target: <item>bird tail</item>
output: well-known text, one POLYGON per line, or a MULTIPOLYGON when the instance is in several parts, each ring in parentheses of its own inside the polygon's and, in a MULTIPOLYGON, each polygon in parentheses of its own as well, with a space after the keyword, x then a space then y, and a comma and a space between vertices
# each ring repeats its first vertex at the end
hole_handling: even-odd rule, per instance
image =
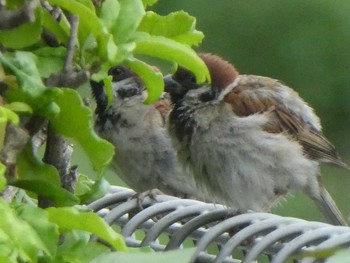
POLYGON ((325 188, 324 186, 320 185, 320 194, 318 197, 314 197, 313 200, 328 222, 334 225, 347 226, 349 226, 348 225, 342 214, 331 196, 325 188))

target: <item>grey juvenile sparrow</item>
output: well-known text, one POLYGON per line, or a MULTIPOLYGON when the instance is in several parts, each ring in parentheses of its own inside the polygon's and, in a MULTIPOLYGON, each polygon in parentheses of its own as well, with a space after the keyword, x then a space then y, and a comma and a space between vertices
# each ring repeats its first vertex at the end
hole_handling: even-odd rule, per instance
POLYGON ((319 119, 308 104, 302 100, 295 91, 278 81, 271 78, 251 75, 239 75, 234 66, 217 56, 209 54, 199 54, 207 66, 211 76, 211 84, 197 84, 194 75, 180 66, 174 75, 165 77, 165 89, 170 93, 174 107, 169 116, 168 128, 182 164, 189 167, 193 172, 195 180, 205 196, 210 196, 220 202, 239 210, 268 211, 279 198, 289 193, 302 192, 311 197, 329 222, 338 225, 347 225, 333 200, 321 182, 319 163, 328 162, 349 169, 347 165, 341 161, 334 147, 322 133, 319 119))
POLYGON ((102 83, 91 82, 93 95, 97 103, 95 125, 95 129, 99 135, 112 143, 116 147, 116 152, 112 164, 120 177, 132 188, 138 192, 148 191, 155 188, 165 193, 181 197, 188 196, 195 197, 196 188, 192 177, 185 174, 178 162, 175 150, 172 148, 170 138, 167 132, 164 121, 164 117, 170 109, 170 102, 165 99, 158 102, 152 105, 146 105, 143 103, 147 95, 143 81, 132 71, 124 65, 120 65, 109 70, 109 74, 113 77, 112 87, 113 93, 113 100, 110 106, 107 105, 107 97, 102 83))

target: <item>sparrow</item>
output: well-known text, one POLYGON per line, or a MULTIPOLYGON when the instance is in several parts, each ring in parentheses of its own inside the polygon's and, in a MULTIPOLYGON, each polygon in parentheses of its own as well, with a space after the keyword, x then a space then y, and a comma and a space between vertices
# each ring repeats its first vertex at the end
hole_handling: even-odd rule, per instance
POLYGON ((267 77, 251 75, 241 75, 233 65, 216 55, 204 53, 199 55, 206 65, 210 73, 211 83, 197 84, 194 74, 185 68, 179 67, 175 73, 164 78, 166 91, 170 93, 173 109, 169 114, 167 126, 181 163, 190 169, 199 188, 205 196, 210 196, 219 202, 243 212, 248 210, 259 211, 269 211, 281 198, 291 193, 302 192, 311 198, 329 222, 336 225, 347 225, 340 211, 322 183, 320 171, 320 163, 331 163, 349 170, 349 166, 342 162, 334 147, 323 134, 320 121, 312 109, 294 90, 277 80, 267 77))
POLYGON ((144 104, 147 94, 144 83, 141 78, 130 69, 124 65, 120 65, 110 69, 108 73, 112 78, 112 84, 113 98, 110 106, 108 104, 107 97, 103 82, 97 82, 91 81, 92 93, 96 101, 95 120, 94 127, 99 136, 107 140, 115 146, 116 152, 112 162, 112 166, 121 179, 137 192, 145 192, 153 189, 157 189, 166 194, 174 195, 180 197, 195 197, 196 190, 194 181, 191 176, 188 176, 179 164, 177 159, 177 155, 171 144, 171 141, 165 126, 165 118, 171 107, 169 99, 164 98, 151 105, 144 104))

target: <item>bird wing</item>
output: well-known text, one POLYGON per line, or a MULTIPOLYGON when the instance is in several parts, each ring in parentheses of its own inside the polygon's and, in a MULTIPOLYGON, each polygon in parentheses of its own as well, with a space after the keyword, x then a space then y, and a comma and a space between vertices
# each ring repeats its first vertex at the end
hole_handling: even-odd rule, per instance
POLYGON ((320 123, 318 118, 310 107, 302 100, 296 92, 278 81, 270 78, 250 75, 240 75, 238 85, 225 97, 225 101, 231 105, 234 112, 239 116, 248 116, 252 114, 266 113, 269 114, 269 120, 263 128, 266 131, 272 133, 283 133, 298 141, 303 148, 304 153, 311 159, 323 162, 327 162, 335 164, 347 169, 350 169, 346 164, 341 161, 334 147, 326 138, 322 133, 320 123))

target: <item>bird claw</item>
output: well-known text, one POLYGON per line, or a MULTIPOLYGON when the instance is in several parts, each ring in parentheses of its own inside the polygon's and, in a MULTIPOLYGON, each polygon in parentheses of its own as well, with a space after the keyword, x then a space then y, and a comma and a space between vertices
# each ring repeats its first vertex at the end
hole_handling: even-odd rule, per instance
POLYGON ((145 200, 147 197, 153 201, 157 201, 156 197, 159 195, 164 195, 164 193, 158 189, 154 188, 155 189, 148 190, 140 193, 136 193, 132 198, 132 199, 136 198, 137 200, 138 206, 142 211, 145 207, 144 206, 145 200))

